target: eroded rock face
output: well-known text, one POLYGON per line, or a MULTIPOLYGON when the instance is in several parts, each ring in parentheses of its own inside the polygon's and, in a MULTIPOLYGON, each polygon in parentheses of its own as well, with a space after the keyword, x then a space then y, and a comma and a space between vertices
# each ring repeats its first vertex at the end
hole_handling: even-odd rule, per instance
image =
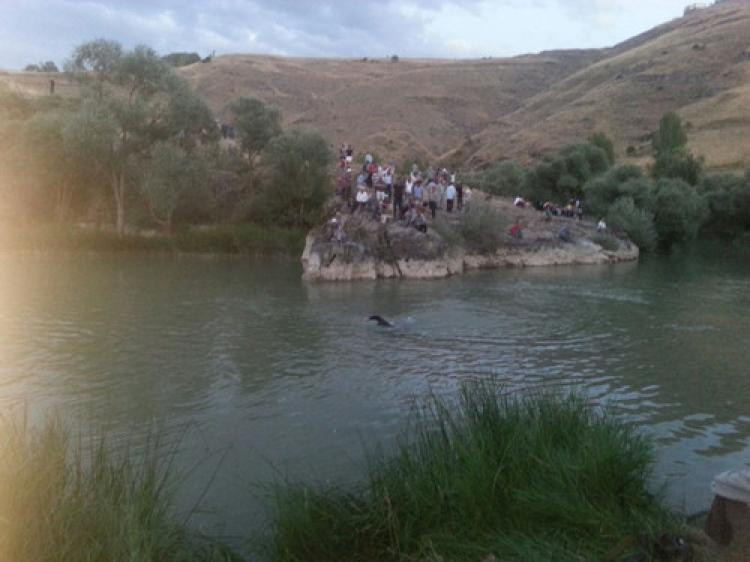
POLYGON ((626 241, 621 241, 618 250, 608 251, 587 238, 580 238, 568 244, 551 236, 526 244, 510 244, 489 255, 469 254, 459 249, 449 249, 445 241, 432 229, 425 234, 414 229, 396 224, 384 225, 365 216, 354 216, 347 219, 343 237, 339 242, 328 228, 316 229, 308 235, 302 258, 304 279, 314 281, 348 281, 362 279, 395 278, 428 279, 442 278, 472 270, 508 267, 526 267, 580 264, 593 265, 638 260, 639 248, 626 241))

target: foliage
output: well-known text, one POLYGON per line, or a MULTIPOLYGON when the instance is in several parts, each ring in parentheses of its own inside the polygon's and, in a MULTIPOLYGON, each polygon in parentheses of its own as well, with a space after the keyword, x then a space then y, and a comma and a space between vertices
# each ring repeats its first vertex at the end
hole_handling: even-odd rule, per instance
POLYGON ((606 172, 610 165, 606 152, 600 147, 586 143, 565 147, 559 153, 546 157, 527 172, 525 194, 529 198, 536 201, 555 201, 560 202, 575 198, 582 198, 584 184, 594 177, 606 172))
POLYGON ((694 157, 687 147, 687 134, 680 118, 675 112, 669 112, 661 118, 659 131, 655 132, 652 137, 652 144, 656 156, 654 165, 652 169, 652 174, 655 179, 666 178, 672 178, 681 179, 691 185, 697 185, 702 174, 704 165, 703 159, 694 157))
POLYGON ((503 397, 492 383, 476 383, 462 387, 458 403, 434 397, 419 405, 413 423, 390 458, 372 457, 367 482, 353 491, 288 484, 279 487, 275 496, 278 513, 272 536, 271 559, 278 561, 323 560, 334 562, 432 560, 473 561, 486 559, 539 561, 556 560, 604 560, 634 536, 654 536, 655 532, 674 529, 672 518, 647 489, 647 480, 653 460, 651 443, 624 424, 600 412, 578 398, 535 395, 519 398, 503 397))
POLYGON ((155 144, 176 135, 185 143, 208 126, 210 115, 206 106, 189 94, 186 87, 152 49, 140 45, 131 51, 123 52, 119 44, 104 40, 97 40, 77 47, 67 68, 86 86, 90 86, 71 128, 71 144, 78 153, 90 153, 104 178, 109 181, 115 204, 117 230, 120 237, 124 235, 126 214, 125 209, 131 182, 128 174, 135 161, 146 157, 155 144))
POLYGON ((701 197, 696 188, 678 179, 661 179, 656 184, 654 206, 654 218, 660 246, 665 249, 669 249, 675 244, 688 242, 694 239, 707 215, 705 200, 701 197))
POLYGON ((319 132, 303 130, 292 130, 282 134, 271 140, 265 150, 263 156, 265 179, 258 191, 254 206, 254 218, 262 223, 282 226, 309 227, 319 223, 323 206, 331 192, 331 181, 328 168, 332 160, 332 155, 324 137, 319 132))
POLYGON ((189 196, 196 196, 206 186, 208 171, 206 164, 199 155, 190 153, 180 147, 167 142, 161 142, 154 145, 150 154, 150 163, 142 189, 147 199, 152 216, 158 223, 164 225, 171 232, 173 215, 179 203, 189 196))
POLYGON ((651 251, 656 247, 658 238, 654 222, 654 215, 650 212, 637 206, 631 197, 624 196, 617 199, 609 209, 606 216, 609 227, 615 231, 623 231, 642 251, 651 251))
POLYGON ((648 195, 652 186, 650 181, 644 175, 640 167, 632 165, 619 165, 612 168, 605 174, 590 180, 584 187, 586 206, 593 215, 605 216, 613 203, 622 196, 629 196, 641 203, 644 207, 649 208, 648 195))
POLYGON ((605 250, 610 252, 619 250, 620 244, 617 239, 612 236, 605 234, 596 234, 591 237, 591 241, 601 246, 605 250))
POLYGON ((241 97, 230 104, 230 109, 235 117, 235 128, 238 134, 240 144, 252 166, 257 155, 261 153, 272 139, 281 133, 281 113, 277 108, 268 106, 260 100, 255 98, 241 97))
POLYGON ((471 201, 470 205, 466 206, 463 212, 452 217, 448 217, 442 214, 434 223, 434 228, 449 245, 462 247, 470 252, 487 255, 495 253, 502 246, 507 223, 502 213, 488 204, 478 199, 471 201))
POLYGON ((109 453, 104 440, 92 444, 89 451, 83 451, 80 440, 73 440, 59 420, 50 418, 38 428, 31 428, 26 420, 2 417, 0 424, 0 560, 31 562, 78 562, 83 560, 94 562, 136 560, 144 562, 227 562, 238 559, 223 547, 202 544, 191 539, 186 529, 171 519, 170 512, 176 482, 169 470, 169 458, 160 462, 156 445, 146 449, 143 462, 132 461, 127 455, 117 456, 109 453))
POLYGON ((699 186, 698 190, 703 196, 707 204, 708 216, 703 228, 707 233, 728 239, 737 237, 750 230, 750 173, 743 177, 730 174, 721 174, 704 178, 699 186))
POLYGON ((162 60, 171 66, 176 68, 201 62, 201 58, 199 54, 194 52, 173 52, 162 57, 162 60))
POLYGON ((519 195, 523 192, 525 176, 523 168, 515 162, 508 160, 502 160, 497 162, 485 171, 465 179, 465 182, 483 191, 494 195, 511 197, 519 195))
POLYGON ((596 132, 588 138, 588 143, 601 149, 605 152, 609 165, 614 165, 616 159, 613 141, 603 132, 596 132))
POLYGON ((680 118, 675 112, 669 112, 664 114, 660 121, 659 130, 652 135, 652 146, 657 156, 662 154, 681 151, 685 149, 687 145, 687 134, 680 118))
POLYGON ((668 178, 680 179, 691 185, 698 185, 703 172, 704 162, 702 158, 695 157, 692 153, 682 150, 678 151, 665 152, 658 154, 651 172, 655 179, 668 178))

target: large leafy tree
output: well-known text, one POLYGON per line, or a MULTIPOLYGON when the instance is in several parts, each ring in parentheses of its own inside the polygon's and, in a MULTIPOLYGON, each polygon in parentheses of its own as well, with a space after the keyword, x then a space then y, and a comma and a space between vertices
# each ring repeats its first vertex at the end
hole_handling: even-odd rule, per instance
POLYGON ((183 199, 200 191, 206 187, 208 172, 203 158, 169 142, 159 142, 151 149, 150 164, 143 185, 143 189, 153 219, 171 232, 175 210, 183 199))
POLYGON ((275 137, 266 147, 263 160, 267 176, 258 195, 256 208, 257 218, 265 222, 272 222, 287 226, 312 226, 318 222, 323 205, 330 193, 331 180, 328 169, 332 158, 328 144, 319 132, 302 130, 292 130, 275 137))
POLYGON ((155 144, 172 138, 186 149, 204 132, 210 136, 215 124, 208 108, 193 96, 169 66, 150 48, 141 45, 126 53, 116 42, 96 40, 75 49, 66 69, 84 85, 84 100, 68 128, 67 139, 72 151, 90 153, 92 164, 108 179, 114 203, 117 231, 120 236, 124 234, 126 219, 126 204, 132 181, 129 172, 137 162, 147 160, 155 144))
POLYGON ((235 127, 239 137, 239 143, 252 169, 257 158, 273 138, 281 134, 281 113, 277 108, 268 106, 257 98, 241 97, 230 104, 229 108, 234 115, 235 127))

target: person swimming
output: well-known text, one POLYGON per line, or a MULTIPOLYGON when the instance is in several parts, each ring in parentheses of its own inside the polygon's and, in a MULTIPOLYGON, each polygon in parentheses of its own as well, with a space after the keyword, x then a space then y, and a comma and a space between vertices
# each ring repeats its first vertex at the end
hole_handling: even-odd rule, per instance
POLYGON ((368 318, 369 321, 373 321, 377 323, 378 326, 383 327, 393 327, 393 324, 385 319, 378 315, 373 315, 368 318))

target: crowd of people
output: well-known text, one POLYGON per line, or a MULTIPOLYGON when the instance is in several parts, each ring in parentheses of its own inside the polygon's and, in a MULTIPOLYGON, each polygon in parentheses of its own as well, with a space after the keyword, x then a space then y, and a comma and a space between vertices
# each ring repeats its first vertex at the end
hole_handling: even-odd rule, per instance
POLYGON ((445 168, 435 169, 430 166, 421 171, 417 164, 413 164, 410 173, 398 176, 395 162, 376 162, 371 153, 365 153, 361 168, 357 167, 357 175, 354 177, 353 150, 350 145, 342 144, 339 151, 339 165, 340 169, 337 195, 345 202, 352 213, 367 213, 375 220, 400 221, 406 226, 411 226, 423 232, 427 231, 428 217, 434 220, 439 212, 451 213, 461 211, 469 204, 471 197, 471 189, 458 181, 455 173, 445 168))

